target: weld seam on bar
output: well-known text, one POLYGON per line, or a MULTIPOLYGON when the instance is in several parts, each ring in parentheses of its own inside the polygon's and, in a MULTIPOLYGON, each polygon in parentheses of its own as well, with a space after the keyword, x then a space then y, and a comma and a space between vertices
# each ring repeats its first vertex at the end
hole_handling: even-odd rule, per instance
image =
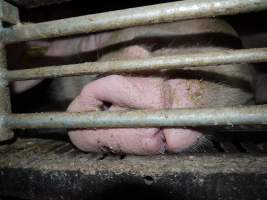
POLYGON ((267 62, 267 48, 256 48, 254 49, 230 50, 224 50, 212 52, 199 53, 195 53, 188 55, 182 55, 162 57, 158 57, 135 60, 119 61, 97 62, 89 62, 80 64, 76 64, 57 66, 53 66, 37 68, 17 70, 10 71, 6 72, 6 79, 10 81, 19 80, 24 80, 44 78, 52 78, 64 76, 71 76, 97 74, 127 73, 129 73, 151 70, 174 69, 185 69, 194 67, 216 65, 228 64, 235 63, 250 63, 267 62))
POLYGON ((33 24, 23 25, 18 25, 8 28, 3 29, 0 34, 0 40, 4 43, 10 43, 22 41, 42 39, 85 33, 122 28, 139 25, 152 24, 164 22, 170 22, 178 20, 206 17, 213 17, 223 15, 232 15, 242 13, 267 9, 267 0, 196 0, 189 0, 187 1, 182 1, 155 5, 108 12, 77 17, 33 24))
POLYGON ((257 106, 243 106, 219 108, 201 108, 162 110, 145 110, 123 111, 109 112, 103 111, 76 113, 45 113, 23 114, 9 114, 4 117, 4 122, 5 126, 12 129, 27 128, 96 128, 100 127, 104 128, 111 127, 157 127, 198 126, 230 125, 232 126, 237 125, 252 125, 254 124, 263 125, 267 124, 267 105, 261 105, 257 106))

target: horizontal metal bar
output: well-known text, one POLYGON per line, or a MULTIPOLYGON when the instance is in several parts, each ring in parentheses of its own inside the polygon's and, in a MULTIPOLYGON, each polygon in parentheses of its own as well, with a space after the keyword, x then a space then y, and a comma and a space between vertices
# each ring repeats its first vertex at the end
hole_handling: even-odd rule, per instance
POLYGON ((39 68, 16 70, 6 72, 6 77, 9 81, 34 79, 67 76, 81 75, 88 74, 100 74, 123 73, 121 72, 128 73, 137 72, 149 70, 172 69, 183 69, 202 66, 213 65, 227 64, 236 63, 250 63, 267 62, 267 48, 258 48, 256 49, 230 50, 224 50, 211 52, 199 53, 195 53, 188 55, 182 55, 162 57, 157 57, 144 59, 140 60, 114 61, 102 62, 89 62, 80 64, 76 64, 57 66, 52 66, 39 68))
POLYGON ((0 0, 0 20, 3 22, 7 22, 11 24, 16 24, 20 22, 19 15, 19 13, 18 8, 9 3, 4 0, 0 0))
POLYGON ((122 28, 132 26, 177 21, 175 20, 189 19, 205 17, 212 17, 222 15, 230 15, 267 9, 267 0, 191 0, 186 1, 182 1, 148 6, 108 12, 98 14, 86 15, 84 16, 46 22, 34 24, 12 26, 12 28, 7 28, 1 31, 0 36, 0 41, 7 43, 22 41, 41 39, 85 33, 122 28))
POLYGON ((47 113, 25 114, 11 114, 4 116, 2 126, 13 129, 36 128, 91 128, 104 127, 102 128, 111 127, 164 127, 193 126, 203 126, 226 125, 240 125, 267 124, 267 105, 261 105, 259 106, 249 106, 237 107, 215 108, 180 109, 166 110, 142 110, 120 111, 112 112, 102 111, 78 113, 47 113))

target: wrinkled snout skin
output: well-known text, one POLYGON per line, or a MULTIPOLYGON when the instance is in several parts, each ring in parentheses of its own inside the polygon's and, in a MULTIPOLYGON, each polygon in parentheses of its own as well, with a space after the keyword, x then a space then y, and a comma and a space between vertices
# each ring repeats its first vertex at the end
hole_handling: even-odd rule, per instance
MULTIPOLYGON (((85 85, 79 94, 68 107, 68 112, 93 111, 111 111, 129 109, 145 109, 211 107, 230 106, 253 103, 253 69, 248 65, 226 65, 224 66, 210 66, 184 70, 160 71, 152 73, 133 75, 112 75, 106 76, 85 85)), ((102 54, 98 61, 123 60, 182 54, 188 54, 195 52, 213 51, 223 49, 240 48, 237 34, 228 24, 221 20, 215 19, 201 19, 199 20, 190 20, 179 22, 148 26, 135 27, 117 31, 110 32, 106 38, 101 40, 102 54)), ((106 129, 96 128, 98 129, 74 130, 69 131, 69 137, 75 146, 85 152, 100 152, 107 151, 115 153, 124 153, 140 155, 148 155, 161 154, 166 152, 175 153, 195 149, 200 145, 208 141, 204 133, 197 129, 181 128, 114 128, 106 129)), ((89 43, 82 46, 90 45, 89 43)))
MULTIPOLYGON (((104 107, 104 102, 112 103, 111 107, 104 109, 108 111, 127 109, 149 109, 172 108, 181 107, 192 104, 189 98, 185 81, 173 80, 165 81, 161 78, 137 77, 130 77, 118 75, 112 75, 100 79, 85 86, 80 95, 73 101, 69 107, 68 111, 97 111, 104 107), (184 90, 182 96, 177 93, 179 85, 184 90), (176 99, 180 96, 180 100, 176 99)), ((70 132, 70 136, 73 143, 79 148, 84 151, 94 151, 109 150, 115 152, 138 154, 157 154, 165 152, 166 148, 171 152, 181 151, 189 147, 197 141, 201 137, 201 133, 192 130, 184 129, 178 129, 138 128, 133 128, 129 129, 125 128, 115 129, 95 129, 70 132)), ((191 84, 193 92, 194 84, 191 84)))

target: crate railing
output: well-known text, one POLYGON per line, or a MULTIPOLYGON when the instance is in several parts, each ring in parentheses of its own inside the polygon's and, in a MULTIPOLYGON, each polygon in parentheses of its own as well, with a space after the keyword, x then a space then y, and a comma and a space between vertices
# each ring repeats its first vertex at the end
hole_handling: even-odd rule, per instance
POLYGON ((213 17, 223 15, 231 15, 248 12, 266 10, 267 8, 267 0, 261 0, 189 0, 187 1, 182 1, 108 12, 41 23, 23 25, 19 21, 17 8, 4 1, 0 1, 0 20, 14 25, 7 28, 1 28, 0 35, 0 141, 4 141, 13 137, 12 129, 36 128, 84 128, 107 127, 148 127, 181 126, 246 125, 258 124, 263 125, 267 125, 267 105, 227 107, 223 108, 199 108, 164 110, 140 110, 130 111, 108 112, 103 111, 97 112, 71 113, 43 113, 21 114, 12 114, 10 108, 10 100, 8 88, 8 82, 18 80, 25 80, 43 78, 91 74, 108 74, 126 72, 132 73, 137 71, 167 69, 173 69, 195 67, 211 65, 219 65, 237 63, 254 63, 267 61, 267 48, 262 48, 235 50, 223 50, 214 52, 196 53, 188 55, 183 55, 160 57, 145 59, 125 61, 94 62, 71 65, 55 66, 50 66, 38 68, 8 71, 6 63, 5 44, 13 43, 17 42, 66 36, 83 33, 88 33, 140 25, 151 24, 187 19, 206 17, 213 17), (11 11, 6 12, 7 9, 11 11))

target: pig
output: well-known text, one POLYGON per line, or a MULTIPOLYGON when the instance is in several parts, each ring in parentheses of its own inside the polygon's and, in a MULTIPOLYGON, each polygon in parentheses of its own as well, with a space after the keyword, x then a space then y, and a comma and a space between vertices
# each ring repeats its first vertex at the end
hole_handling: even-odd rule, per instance
MULTIPOLYGON (((254 103, 253 86, 253 76, 254 72, 251 66, 245 64, 239 65, 235 64, 222 66, 208 66, 185 70, 162 70, 155 73, 130 75, 120 74, 103 77, 84 86, 80 93, 72 102, 68 108, 68 112, 93 111, 105 110, 110 111, 132 109, 191 108, 233 106, 254 103)), ((183 54, 188 54, 196 52, 212 51, 224 49, 242 48, 237 33, 225 21, 218 19, 197 19, 157 25, 133 27, 112 32, 107 43, 112 42, 112 51, 107 44, 103 51, 99 61, 138 59, 160 56, 183 54)), ((74 145, 83 151, 92 152, 110 151, 114 153, 124 153, 140 155, 149 155, 165 153, 175 153, 197 149, 202 145, 208 143, 208 138, 201 130, 185 128, 119 128, 74 130, 69 131, 70 138, 74 145)))
MULTIPOLYGON (((53 82, 54 95, 57 101, 64 99, 72 101, 67 110, 68 112, 91 111, 96 111, 100 110, 111 111, 130 109, 144 109, 213 107, 230 106, 254 103, 253 86, 253 79, 254 71, 250 65, 235 65, 201 67, 188 70, 164 70, 138 74, 119 74, 101 77, 95 76, 71 77, 60 78, 53 82)), ((45 55, 59 64, 73 63, 84 61, 100 61, 138 59, 153 57, 211 51, 226 49, 242 48, 238 35, 231 26, 221 19, 199 19, 154 25, 135 27, 77 37, 73 37, 51 41, 33 42, 29 43, 30 46, 45 49, 45 55)), ((174 153, 198 150, 210 144, 210 136, 200 129, 178 128, 152 128, 133 128, 70 130, 69 136, 74 145, 83 151, 90 152, 102 152, 125 153, 141 155, 148 155, 166 153, 174 153)), ((31 82, 14 82, 13 89, 17 92, 22 92, 37 84, 43 80, 35 80, 31 82)))

